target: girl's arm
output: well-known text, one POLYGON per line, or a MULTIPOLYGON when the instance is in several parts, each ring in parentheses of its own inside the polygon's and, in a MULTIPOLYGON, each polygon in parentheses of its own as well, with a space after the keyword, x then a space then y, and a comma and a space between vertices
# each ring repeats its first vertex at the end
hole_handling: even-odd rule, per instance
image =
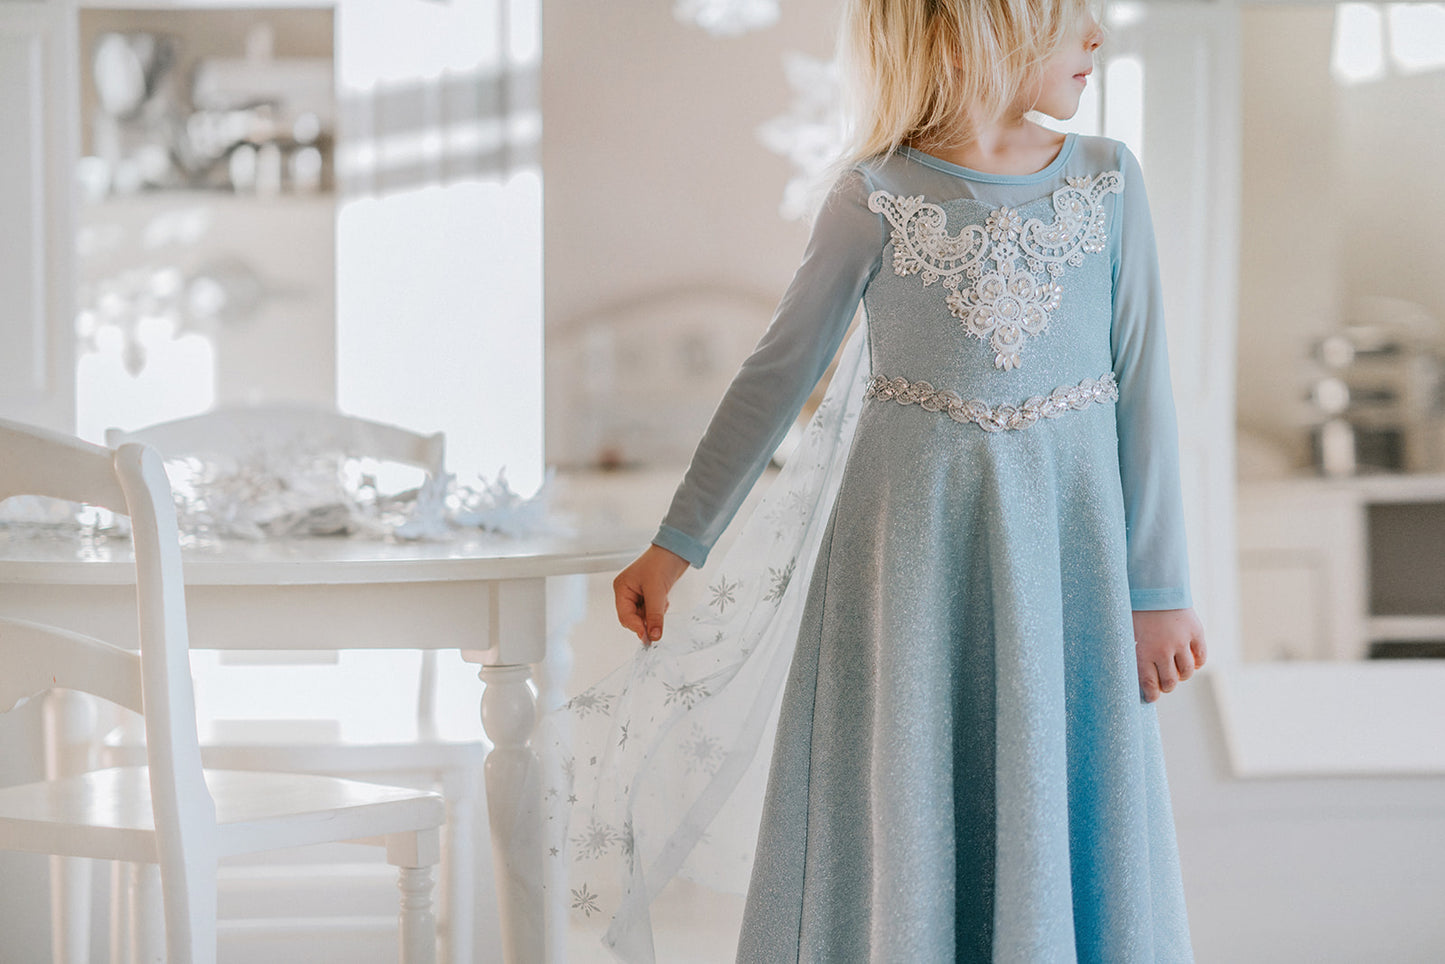
POLYGON ((1114 370, 1119 389, 1117 409, 1119 457, 1127 536, 1128 571, 1141 690, 1150 702, 1203 664, 1206 654, 1201 627, 1191 608, 1174 405, 1171 387, 1154 234, 1142 173, 1132 153, 1120 144, 1119 168, 1125 180, 1110 238, 1114 312, 1112 334, 1114 370))
POLYGON ((660 638, 666 595, 687 564, 700 568, 806 401, 843 339, 866 285, 878 268, 885 238, 881 219, 866 206, 870 185, 859 169, 844 175, 832 189, 817 216, 805 255, 760 342, 730 385, 695 452, 691 463, 649 550, 620 575, 614 583, 620 622, 647 642, 660 638))

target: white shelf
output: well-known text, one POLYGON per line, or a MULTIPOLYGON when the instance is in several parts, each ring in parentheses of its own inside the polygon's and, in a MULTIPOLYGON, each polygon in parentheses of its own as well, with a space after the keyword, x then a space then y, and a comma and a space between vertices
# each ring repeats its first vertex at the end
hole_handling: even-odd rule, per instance
POLYGON ((1445 616, 1431 615, 1407 616, 1375 616, 1368 620, 1368 636, 1371 641, 1383 640, 1400 641, 1438 641, 1445 640, 1445 616))

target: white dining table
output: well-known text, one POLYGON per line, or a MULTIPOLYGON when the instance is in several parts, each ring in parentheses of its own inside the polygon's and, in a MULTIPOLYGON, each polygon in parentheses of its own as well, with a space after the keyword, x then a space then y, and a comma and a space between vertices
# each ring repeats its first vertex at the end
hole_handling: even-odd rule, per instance
MULTIPOLYGON (((546 657, 546 598, 548 577, 617 570, 631 560, 647 540, 638 534, 616 532, 514 538, 475 532, 442 542, 402 542, 344 538, 315 538, 254 542, 218 541, 190 546, 183 551, 190 643, 195 649, 454 649, 479 668, 481 729, 492 746, 485 764, 485 783, 504 959, 511 964, 535 964, 545 957, 538 758, 529 743, 538 719, 533 667, 546 657)), ((134 580, 129 541, 76 534, 40 537, 0 529, 0 608, 9 613, 136 646, 134 580)))

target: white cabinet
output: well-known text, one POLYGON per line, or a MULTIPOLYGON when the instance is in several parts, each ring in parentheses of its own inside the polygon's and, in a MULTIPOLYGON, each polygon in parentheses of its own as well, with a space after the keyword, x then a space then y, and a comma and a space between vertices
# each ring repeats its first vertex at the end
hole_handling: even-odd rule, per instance
POLYGON ((1243 656, 1249 661, 1359 659, 1372 655, 1397 655, 1406 645, 1445 642, 1445 480, 1441 474, 1333 479, 1303 478, 1241 484, 1238 493, 1238 528, 1243 656))
POLYGON ((56 3, 0 3, 0 168, 0 416, 67 429, 72 421, 74 376, 71 331, 73 208, 69 165, 54 165, 54 158, 73 156, 75 122, 73 13, 68 5, 56 3))

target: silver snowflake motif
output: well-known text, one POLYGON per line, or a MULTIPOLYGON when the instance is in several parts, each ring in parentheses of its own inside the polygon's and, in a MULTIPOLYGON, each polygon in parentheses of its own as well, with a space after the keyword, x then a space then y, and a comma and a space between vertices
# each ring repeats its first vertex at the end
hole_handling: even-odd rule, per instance
POLYGON ((669 706, 680 702, 685 708, 690 709, 699 701, 709 695, 708 689, 702 681, 692 681, 673 686, 667 683, 663 684, 666 691, 664 705, 669 706))
POLYGON ((795 570, 796 558, 789 560, 787 564, 781 568, 768 567, 769 577, 771 583, 768 593, 763 597, 767 601, 780 601, 784 596, 795 570))
POLYGON ((774 525, 774 541, 780 540, 796 528, 795 523, 805 522, 811 507, 806 492, 799 489, 792 489, 769 510, 768 518, 774 525))
POLYGON ((699 727, 694 725, 691 737, 682 745, 687 758, 687 767, 690 772, 701 771, 710 774, 722 758, 722 744, 718 739, 708 734, 699 727))
POLYGON ((566 705, 568 709, 576 711, 578 716, 584 718, 593 712, 606 713, 610 708, 611 695, 589 689, 572 698, 566 705))
POLYGON ((726 576, 720 576, 718 582, 708 590, 712 593, 712 598, 709 604, 717 609, 719 613, 726 611, 727 606, 735 602, 735 592, 741 585, 740 581, 730 582, 726 576))
POLYGON ((573 843, 577 848, 580 856, 590 859, 599 857, 606 853, 618 838, 616 833, 611 828, 597 820, 595 816, 590 819, 588 828, 580 834, 573 838, 573 843))
POLYGON ((632 822, 628 821, 623 826, 619 839, 620 848, 623 856, 629 859, 633 856, 635 844, 632 822))
POLYGON ((660 664, 663 650, 660 648, 660 644, 655 644, 642 650, 639 655, 635 657, 634 666, 641 679, 650 679, 655 676, 660 664))
POLYGON ((594 913, 599 912, 600 908, 597 903, 599 895, 590 891, 585 881, 582 886, 571 890, 572 904, 572 909, 582 911, 589 918, 594 913))

